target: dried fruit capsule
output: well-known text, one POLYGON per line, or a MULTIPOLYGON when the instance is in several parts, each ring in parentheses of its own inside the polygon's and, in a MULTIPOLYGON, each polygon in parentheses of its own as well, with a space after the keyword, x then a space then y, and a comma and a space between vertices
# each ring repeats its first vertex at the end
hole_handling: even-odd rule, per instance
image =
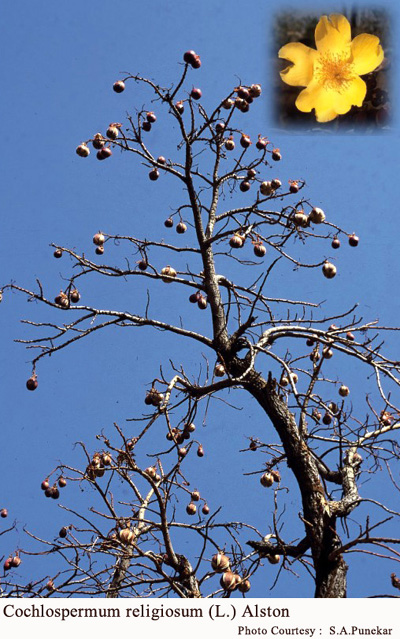
POLYGON ((146 117, 147 121, 151 123, 155 123, 157 119, 157 118, 154 112, 150 111, 146 113, 146 117))
POLYGON ((270 472, 265 472, 260 478, 260 482, 263 487, 270 487, 274 483, 274 479, 270 472))
POLYGON ((251 587, 250 581, 247 579, 242 579, 238 586, 239 591, 243 593, 246 593, 250 591, 251 587))
POLYGON ((35 391, 38 386, 37 376, 36 375, 32 375, 27 381, 26 384, 26 388, 31 391, 35 391))
POLYGON ((191 500, 195 502, 200 500, 200 492, 198 490, 194 490, 191 494, 191 500))
POLYGON ((282 157, 279 149, 277 148, 276 148, 272 150, 272 154, 271 156, 274 161, 280 161, 282 157))
POLYGON ((220 573, 221 573, 229 569, 230 563, 229 559, 225 554, 221 553, 218 553, 213 555, 211 561, 211 565, 214 571, 220 573))
POLYGON ((322 420, 325 425, 330 425, 332 421, 332 417, 330 413, 329 412, 325 412, 324 416, 323 416, 322 420))
POLYGON ((151 181, 155 181, 159 179, 160 174, 158 170, 154 168, 149 173, 149 178, 151 181))
POLYGON ((276 555, 278 554, 274 555, 268 555, 267 558, 269 562, 269 563, 274 564, 278 564, 280 560, 280 555, 276 555))
POLYGON ((242 99, 246 100, 250 97, 250 93, 248 89, 245 87, 241 86, 237 89, 237 93, 238 97, 242 98, 242 99))
POLYGON ((308 217, 304 212, 304 210, 300 209, 299 211, 298 209, 294 215, 293 219, 296 226, 305 227, 308 225, 308 217))
POLYGON ((95 253, 98 255, 102 255, 104 252, 104 246, 97 246, 95 250, 95 253))
POLYGON ((175 103, 175 107, 179 114, 183 114, 184 110, 184 105, 183 101, 179 101, 175 103))
POLYGON ((103 148, 105 144, 105 140, 102 134, 100 133, 96 133, 93 139, 92 143, 93 147, 97 150, 99 150, 103 148))
POLYGON ((67 483, 66 479, 62 476, 61 476, 58 481, 58 486, 62 488, 66 486, 67 484, 67 483))
POLYGON ((135 539, 135 535, 133 531, 129 528, 128 527, 123 529, 119 532, 119 537, 120 539, 123 543, 128 545, 133 543, 135 539))
POLYGON ((257 173, 258 172, 254 169, 248 169, 247 171, 247 175, 248 179, 254 179, 256 177, 257 173))
POLYGON ((260 134, 256 143, 256 148, 259 150, 265 150, 267 146, 268 142, 267 138, 263 137, 260 134))
POLYGON ((146 259, 143 259, 138 262, 138 268, 143 271, 145 271, 148 267, 148 263, 146 259))
POLYGON ((348 238, 349 245, 352 247, 354 247, 358 246, 359 242, 359 237, 353 233, 354 234, 349 235, 348 238))
POLYGON ((64 527, 61 528, 59 532, 59 536, 60 538, 64 538, 67 537, 68 532, 68 528, 64 526, 64 527))
POLYGON ((70 301, 74 303, 80 302, 79 301, 81 297, 79 292, 77 289, 73 289, 70 294, 70 301))
POLYGON ((246 180, 244 180, 240 182, 240 187, 239 187, 242 192, 247 192, 251 187, 250 182, 246 180))
POLYGON ((12 558, 10 557, 7 559, 6 559, 3 565, 5 571, 10 570, 12 566, 12 558))
POLYGON ((350 391, 348 387, 344 385, 341 385, 338 392, 339 392, 339 395, 343 397, 347 397, 350 393, 350 391))
POLYGON ((340 248, 341 243, 337 236, 336 235, 333 239, 331 244, 332 248, 336 249, 340 248))
POLYGON ((242 147, 246 149, 252 144, 251 140, 249 136, 243 133, 240 139, 240 143, 242 147))
POLYGON ((262 92, 262 88, 260 84, 252 84, 249 91, 250 91, 250 95, 254 98, 256 98, 260 96, 262 92))
POLYGON ((207 298, 201 295, 197 301, 198 308, 199 307, 201 310, 205 310, 206 309, 208 305, 207 298))
POLYGON ((176 231, 178 234, 182 234, 186 232, 187 228, 187 225, 183 222, 179 222, 176 227, 176 231))
POLYGON ((237 575, 230 571, 227 571, 222 574, 220 581, 220 584, 223 589, 227 591, 232 591, 236 589, 237 585, 237 575))
POLYGON ((0 511, 0 517, 2 518, 6 518, 8 515, 8 510, 6 508, 2 508, 0 511))
POLYGON ((197 100, 201 99, 202 95, 202 93, 201 89, 194 87, 193 87, 191 92, 190 95, 192 99, 197 100))
POLYGON ((330 349, 326 347, 325 347, 322 352, 322 354, 325 359, 329 359, 332 358, 333 354, 333 351, 330 349))
POLYGON ((125 83, 121 80, 117 81, 113 84, 113 90, 117 93, 122 93, 125 89, 125 83))
POLYGON ((289 189, 290 193, 297 193, 299 190, 299 186, 297 181, 292 181, 294 180, 290 181, 289 182, 289 189))
POLYGON ((337 270, 335 266, 331 263, 329 261, 325 261, 322 268, 323 274, 326 278, 330 279, 334 278, 337 272, 337 270))
POLYGON ((106 133, 107 137, 112 140, 116 140, 118 137, 119 133, 119 129, 116 127, 112 125, 110 125, 107 130, 106 133))
POLYGON ((315 207, 310 211, 309 218, 311 222, 315 224, 319 224, 324 222, 326 218, 324 211, 321 208, 315 207))
POLYGON ((264 257, 266 253, 266 249, 264 245, 260 242, 256 242, 258 243, 255 243, 253 248, 254 254, 258 257, 264 257))
POLYGON ((162 164, 160 165, 165 165, 166 163, 166 158, 163 156, 159 156, 157 159, 157 163, 162 164))
POLYGON ((218 363, 215 365, 214 372, 215 376, 218 377, 222 377, 226 374, 224 366, 220 363, 218 363))
POLYGON ((161 271, 162 278, 161 278, 163 282, 168 283, 172 282, 173 278, 175 278, 177 274, 176 270, 173 267, 169 266, 165 266, 161 271))
POLYGON ((55 258, 57 258, 58 259, 62 257, 63 253, 64 252, 60 249, 56 249, 53 254, 55 258))
POLYGON ((202 446, 203 445, 199 445, 197 451, 197 456, 199 457, 203 457, 204 455, 204 450, 202 446))
POLYGON ((234 103, 234 101, 230 98, 226 98, 222 103, 222 107, 227 110, 231 109, 233 107, 234 103))
POLYGON ((197 509, 196 505, 192 502, 191 502, 187 505, 186 510, 187 514, 192 516, 196 514, 197 510, 197 509))
POLYGON ((86 144, 82 143, 76 149, 76 153, 81 157, 85 157, 89 156, 90 152, 90 150, 88 146, 86 144))
POLYGON ((271 180, 271 185, 274 190, 276 190, 281 187, 282 184, 280 180, 276 178, 271 180))
POLYGON ((151 130, 152 126, 150 122, 146 121, 144 121, 142 125, 142 129, 146 132, 149 132, 151 130))
POLYGON ((235 146, 234 138, 231 136, 230 137, 226 139, 224 144, 225 148, 229 151, 234 150, 235 146))
POLYGON ((237 249, 242 247, 243 246, 243 242, 242 237, 238 234, 236 233, 230 238, 229 243, 231 247, 237 249))
POLYGON ((100 160, 104 160, 111 156, 112 154, 111 148, 109 147, 104 147, 98 151, 96 155, 97 159, 100 160))
POLYGON ((164 226, 168 228, 172 228, 174 224, 173 219, 171 218, 167 218, 164 222, 164 226))
POLYGON ((21 564, 21 560, 19 556, 14 556, 11 560, 11 566, 13 567, 17 567, 21 564))
POLYGON ((98 246, 100 246, 104 244, 105 240, 105 237, 101 232, 97 233, 93 236, 93 243, 98 246))
POLYGON ((204 515, 208 515, 210 511, 210 510, 209 506, 205 503, 202 508, 202 512, 204 515))
POLYGON ((263 181, 260 185, 260 191, 262 195, 267 196, 271 195, 271 194, 273 191, 273 189, 271 181, 263 181))

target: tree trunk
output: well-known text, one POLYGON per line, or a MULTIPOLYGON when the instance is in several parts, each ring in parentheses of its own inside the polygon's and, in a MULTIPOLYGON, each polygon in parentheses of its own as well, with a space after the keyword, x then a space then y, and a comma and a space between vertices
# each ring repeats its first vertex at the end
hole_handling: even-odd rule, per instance
MULTIPOLYGON (((269 417, 282 442, 287 459, 288 466, 293 472, 298 483, 301 495, 306 536, 309 541, 314 565, 316 582, 315 598, 346 598, 346 580, 347 566, 339 553, 331 560, 330 555, 341 545, 336 530, 336 517, 331 511, 320 476, 316 460, 306 444, 306 437, 301 436, 294 416, 276 389, 276 381, 270 376, 267 381, 258 373, 252 369, 246 376, 243 385, 254 397, 269 417)), ((232 366, 242 375, 246 365, 245 360, 234 359, 232 366)))

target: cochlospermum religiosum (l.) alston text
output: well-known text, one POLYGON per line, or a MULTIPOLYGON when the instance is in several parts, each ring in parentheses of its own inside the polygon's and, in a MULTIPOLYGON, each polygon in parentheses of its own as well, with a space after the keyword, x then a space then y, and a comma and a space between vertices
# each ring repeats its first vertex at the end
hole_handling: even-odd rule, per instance
POLYGON ((303 112, 310 112, 315 109, 316 120, 321 123, 330 121, 348 112, 354 106, 362 106, 367 90, 366 84, 360 76, 374 71, 383 61, 384 53, 377 36, 364 33, 356 36, 352 41, 350 22, 342 15, 321 16, 315 30, 315 39, 316 49, 311 48, 300 42, 292 42, 285 45, 278 52, 278 56, 293 63, 280 72, 282 80, 290 86, 305 87, 298 96, 295 103, 297 109, 303 112))

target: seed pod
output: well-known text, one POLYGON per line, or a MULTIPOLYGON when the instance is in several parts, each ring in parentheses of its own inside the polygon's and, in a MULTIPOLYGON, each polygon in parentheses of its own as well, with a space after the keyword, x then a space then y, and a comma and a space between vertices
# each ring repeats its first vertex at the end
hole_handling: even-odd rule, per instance
POLYGON ((204 515, 208 515, 210 511, 210 510, 209 506, 205 503, 202 508, 202 512, 204 515))
POLYGON ((249 91, 251 96, 251 97, 256 98, 260 96, 262 92, 262 89, 260 84, 252 84, 249 91))
MULTIPOLYGON (((181 459, 182 459, 187 455, 188 451, 185 447, 181 447, 180 449, 179 447, 178 454, 181 459)), ((182 440, 185 438, 181 434, 182 440)))
POLYGON ((183 114, 184 110, 184 105, 183 101, 178 101, 175 103, 175 107, 179 114, 183 114))
POLYGON ((128 527, 126 527, 119 532, 119 537, 120 539, 123 543, 128 545, 133 544, 135 539, 135 535, 133 531, 128 527))
POLYGON ((213 555, 211 561, 211 565, 214 571, 220 573, 221 573, 229 569, 230 565, 230 562, 228 557, 223 553, 218 553, 213 555))
POLYGON ((251 140, 249 136, 243 133, 242 134, 240 141, 241 146, 246 149, 252 144, 251 140))
POLYGON ((168 283, 172 282, 174 277, 175 278, 177 274, 176 270, 172 267, 168 265, 168 266, 164 267, 161 271, 162 278, 161 278, 163 282, 168 283))
POLYGON ((263 487, 271 487, 274 482, 274 479, 270 472, 266 471, 260 478, 260 482, 263 487))
POLYGON ((103 255, 104 253, 104 246, 97 246, 95 250, 95 253, 98 255, 103 255))
POLYGON ((151 123, 146 120, 142 124, 142 129, 146 132, 150 132, 150 131, 152 127, 151 123))
POLYGON ((6 518, 8 515, 8 510, 6 508, 2 508, 0 511, 0 517, 2 518, 6 518))
POLYGON ((337 270, 335 266, 327 260, 324 263, 322 268, 323 274, 326 278, 330 279, 334 278, 337 272, 337 270))
POLYGON ((204 310, 206 309, 208 305, 207 298, 201 295, 198 300, 197 303, 199 309, 204 310))
POLYGON ((35 391, 38 386, 37 376, 34 374, 27 380, 26 385, 27 389, 31 391, 35 391))
POLYGON ((329 412, 325 412, 325 413, 322 420, 325 425, 330 425, 332 422, 332 417, 330 413, 329 412))
POLYGON ((61 488, 65 487, 67 484, 67 483, 66 479, 62 476, 61 476, 58 481, 58 486, 61 488))
POLYGON ((326 218, 324 211, 321 208, 315 207, 310 211, 309 218, 312 223, 316 224, 320 224, 324 222, 326 218))
POLYGON ((193 86, 191 93, 190 92, 190 97, 195 100, 197 100, 201 99, 202 95, 202 93, 201 89, 194 87, 193 86))
POLYGON ((194 423, 187 423, 189 424, 185 424, 184 429, 186 431, 189 433, 193 433, 196 429, 196 427, 194 423))
POLYGON ((254 179, 256 177, 257 173, 258 172, 254 169, 248 169, 247 172, 247 176, 249 180, 254 179))
POLYGON ((355 247, 358 246, 359 242, 359 237, 354 233, 350 235, 349 234, 348 239, 349 244, 351 247, 355 247))
POLYGON ((260 135, 258 135, 258 139, 256 143, 256 148, 259 150, 265 150, 267 146, 268 142, 267 138, 263 137, 260 135))
POLYGON ((76 148, 76 153, 81 157, 88 157, 90 153, 90 149, 89 148, 86 144, 83 143, 76 148))
POLYGON ((247 192, 251 187, 250 182, 246 180, 241 181, 241 182, 239 187, 242 192, 247 192))
POLYGON ((281 182, 280 180, 275 178, 276 179, 271 180, 271 185, 274 190, 276 190, 281 187, 281 182))
POLYGON ((184 61, 189 64, 192 64, 196 56, 196 55, 195 51, 191 50, 184 52, 183 59, 184 61))
POLYGON ((215 376, 218 377, 222 377, 226 374, 224 366, 220 363, 218 363, 215 365, 214 372, 215 376))
POLYGON ((117 93, 122 93, 125 89, 125 84, 123 81, 119 80, 120 81, 116 81, 113 85, 113 90, 117 93))
POLYGON ((112 461, 111 455, 107 453, 103 453, 102 457, 102 461, 105 466, 107 466, 111 465, 112 461))
POLYGON ((79 301, 81 297, 80 294, 77 289, 73 289, 70 294, 70 301, 74 303, 80 302, 79 301))
POLYGON ((142 259, 137 263, 138 265, 139 270, 143 271, 147 270, 148 266, 148 263, 146 259, 142 259))
POLYGON ((346 333, 346 339, 350 341, 355 341, 355 337, 353 333, 349 331, 349 332, 346 333))
POLYGON ((21 564, 21 560, 19 556, 14 556, 11 560, 11 566, 13 567, 17 567, 21 564))
POLYGON ((230 238, 229 243, 231 247, 232 248, 237 249, 242 247, 243 245, 243 241, 241 236, 237 233, 236 233, 230 238))
POLYGON ((279 149, 277 148, 275 149, 273 149, 272 152, 271 156, 274 161, 280 161, 282 157, 279 149))
POLYGON ((248 89, 246 87, 242 86, 239 86, 237 90, 237 95, 242 99, 246 100, 250 97, 250 93, 248 89))
POLYGON ((339 408, 337 404, 334 402, 330 402, 328 406, 330 411, 334 414, 337 414, 339 412, 339 408))
POLYGON ((97 159, 100 160, 104 160, 111 156, 112 155, 112 151, 110 147, 104 147, 98 151, 96 155, 97 159))
POLYGON ((274 480, 274 482, 278 482, 278 484, 281 480, 281 476, 279 471, 277 470, 271 470, 270 473, 274 480))
POLYGON ((59 537, 62 538, 66 538, 68 533, 68 528, 64 526, 64 527, 61 528, 59 532, 59 537))
POLYGON ((260 191, 262 195, 267 196, 271 195, 273 192, 272 183, 269 181, 263 181, 260 185, 260 191))
POLYGON ((41 488, 43 491, 47 490, 50 486, 48 478, 46 478, 41 484, 41 488))
POLYGON ((117 139, 119 134, 119 130, 117 127, 110 125, 107 130, 106 133, 107 137, 112 140, 116 140, 117 139))
POLYGON ((233 107, 234 103, 234 101, 230 98, 226 98, 222 103, 222 107, 227 110, 231 109, 233 107))
POLYGON ((204 450, 201 444, 198 447, 197 452, 197 456, 199 457, 203 457, 204 455, 204 450))
POLYGON ((164 222, 164 226, 168 228, 172 228, 174 224, 173 219, 171 218, 167 218, 164 222))
POLYGON ((313 363, 317 363, 320 359, 320 353, 316 350, 315 350, 310 353, 309 358, 313 363))
POLYGON ((166 158, 163 156, 159 156, 157 159, 157 163, 163 165, 167 164, 166 163, 166 158))
POLYGON ((264 257, 266 253, 266 249, 262 242, 258 242, 256 243, 255 243, 253 248, 254 254, 258 257, 264 257))
POLYGON ((55 586, 53 581, 51 578, 46 584, 46 589, 50 592, 54 591, 55 590, 55 586))
POLYGON ((98 246, 102 246, 104 244, 105 240, 105 236, 100 232, 98 233, 96 233, 93 237, 93 243, 98 246))
POLYGON ((5 571, 10 570, 12 566, 12 558, 10 557, 4 562, 3 566, 5 571))
POLYGON ((192 516, 196 514, 197 510, 197 509, 196 505, 192 502, 191 502, 186 506, 186 510, 187 514, 192 516))
POLYGON ((278 554, 274 555, 268 555, 267 558, 269 562, 269 563, 274 564, 278 564, 280 560, 280 555, 276 555, 278 554))
POLYGON ((350 391, 348 387, 344 385, 341 385, 338 392, 341 397, 347 397, 350 393, 350 391))
POLYGON ((318 423, 321 420, 322 416, 321 412, 314 408, 312 412, 312 416, 318 423))
POLYGON ((234 150, 235 146, 234 138, 231 136, 225 140, 224 145, 226 149, 227 150, 229 151, 234 150))
POLYGON ((154 466, 150 466, 144 470, 144 473, 153 479, 154 479, 157 473, 156 474, 156 469, 154 466))
POLYGON ((229 570, 225 572, 224 572, 222 576, 221 575, 220 583, 221 587, 226 591, 232 591, 236 589, 237 585, 237 581, 236 574, 235 574, 229 570))
POLYGON ((101 133, 96 133, 93 139, 92 144, 95 149, 98 150, 102 149, 104 146, 106 141, 101 133))
POLYGON ((306 345, 309 347, 311 347, 315 345, 315 340, 312 338, 308 338, 306 341, 306 345))
POLYGON ((224 131, 226 127, 225 123, 221 122, 217 122, 215 126, 216 133, 218 134, 222 134, 224 131))
POLYGON ((198 490, 194 490, 191 494, 191 500, 194 502, 196 502, 200 500, 200 492, 198 490))
POLYGON ((176 231, 178 234, 182 234, 186 232, 187 228, 187 225, 183 222, 179 222, 176 227, 176 231))
POLYGON ((62 257, 63 253, 64 252, 60 249, 56 249, 53 254, 54 257, 58 259, 62 257))
POLYGON ((331 245, 333 249, 337 249, 340 248, 341 243, 337 236, 335 236, 332 241, 331 245))
POLYGON ((324 348, 323 349, 322 354, 325 359, 329 359, 332 358, 333 354, 333 351, 330 349, 326 347, 324 348))
POLYGON ((157 119, 157 118, 154 112, 150 111, 146 113, 146 118, 149 123, 155 123, 157 119))
POLYGON ((290 185, 289 188, 289 192, 294 194, 298 192, 299 190, 299 186, 297 181, 289 181, 290 185))
POLYGON ((301 208, 300 210, 297 210, 293 217, 293 220, 296 226, 305 227, 308 225, 308 217, 301 208))
POLYGON ((247 579, 242 579, 238 586, 239 591, 243 593, 247 593, 251 589, 251 585, 249 580, 247 579))
POLYGON ((159 171, 155 168, 149 172, 149 179, 152 181, 157 181, 160 175, 159 171))

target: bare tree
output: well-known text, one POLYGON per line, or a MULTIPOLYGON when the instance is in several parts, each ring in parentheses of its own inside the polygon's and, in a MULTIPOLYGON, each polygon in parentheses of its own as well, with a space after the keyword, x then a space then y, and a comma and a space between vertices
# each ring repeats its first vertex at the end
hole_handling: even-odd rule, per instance
MULTIPOLYGON (((27 389, 36 390, 39 361, 105 328, 150 327, 195 342, 208 353, 204 371, 195 379, 192 372, 171 363, 171 375, 159 372, 145 398, 148 412, 134 421, 139 430, 133 439, 116 423, 113 436, 99 434, 98 450, 92 452, 81 442, 84 461, 79 467, 60 466, 42 483, 46 496, 57 499, 66 481, 77 481, 90 492, 92 506, 88 514, 78 507, 72 513, 75 523, 61 529, 57 542, 36 538, 41 549, 22 553, 48 555, 60 569, 53 578, 20 585, 9 565, 2 583, 3 595, 64 595, 205 597, 249 592, 252 576, 268 562, 277 565, 277 572, 305 570, 315 579, 315 598, 346 597, 346 556, 353 552, 399 562, 398 538, 390 534, 398 514, 395 504, 399 488, 392 466, 400 460, 397 435, 399 411, 392 398, 399 385, 400 362, 382 351, 384 333, 398 330, 356 317, 355 308, 327 316, 316 301, 269 297, 264 291, 286 261, 306 272, 317 268, 328 281, 336 275, 336 266, 327 258, 309 262, 309 245, 324 243, 337 250, 343 240, 356 248, 358 236, 338 227, 303 195, 305 182, 292 180, 286 189, 277 178, 267 179, 267 172, 281 157, 280 151, 261 135, 255 143, 242 130, 249 110, 262 92, 259 84, 237 86, 209 112, 200 104, 201 90, 183 91, 188 72, 201 66, 199 57, 187 51, 182 75, 175 86, 163 87, 144 77, 129 74, 113 86, 121 94, 129 81, 148 87, 156 110, 166 110, 177 127, 179 162, 153 154, 146 137, 158 117, 155 112, 142 110, 128 117, 127 127, 112 122, 107 131, 79 145, 76 153, 86 158, 91 143, 101 161, 117 150, 132 155, 148 168, 150 180, 175 179, 185 195, 164 225, 191 239, 185 246, 158 240, 155 229, 151 240, 111 232, 99 231, 93 239, 98 260, 54 244, 54 257, 71 256, 74 274, 53 302, 39 281, 36 292, 13 283, 3 286, 3 293, 11 289, 57 310, 67 318, 59 323, 27 322, 42 331, 41 336, 21 341, 36 354, 27 389), (249 521, 225 521, 218 510, 213 512, 187 478, 187 458, 204 453, 193 424, 214 399, 241 388, 265 415, 265 438, 254 439, 249 425, 247 450, 263 454, 255 473, 264 487, 275 491, 269 531, 259 530, 249 521), (147 307, 104 309, 85 305, 78 291, 80 280, 92 277, 133 279, 150 288, 147 307), (212 334, 196 332, 189 323, 164 321, 150 313, 151 288, 159 280, 171 285, 171 299, 177 290, 186 290, 190 302, 211 316, 212 334), (333 357, 358 365, 376 381, 376 394, 367 397, 368 415, 361 419, 351 405, 345 380, 328 375, 326 362, 333 357), (358 491, 361 482, 383 468, 392 487, 381 502, 358 491), (291 514, 280 507, 286 491, 281 471, 293 473, 301 503, 291 514), (128 257, 117 266, 104 262, 108 243, 135 250, 138 260, 132 264, 128 257), (155 423, 163 425, 166 441, 150 451, 146 440, 155 423), (281 522, 290 516, 298 533, 288 540, 281 522), (187 519, 178 517, 176 503, 185 498, 187 519), (172 266, 179 252, 188 262, 182 271, 172 266), (244 204, 230 206, 240 189, 244 204), (154 459, 150 465, 142 464, 143 450, 154 459), (181 550, 190 537, 191 556, 181 550), (122 498, 121 482, 130 496, 122 498), (268 266, 259 268, 266 253, 268 266), (305 259, 296 257, 302 246, 305 259), (220 572, 220 583, 212 578, 220 572)), ((400 587, 393 572, 392 586, 400 587)))

